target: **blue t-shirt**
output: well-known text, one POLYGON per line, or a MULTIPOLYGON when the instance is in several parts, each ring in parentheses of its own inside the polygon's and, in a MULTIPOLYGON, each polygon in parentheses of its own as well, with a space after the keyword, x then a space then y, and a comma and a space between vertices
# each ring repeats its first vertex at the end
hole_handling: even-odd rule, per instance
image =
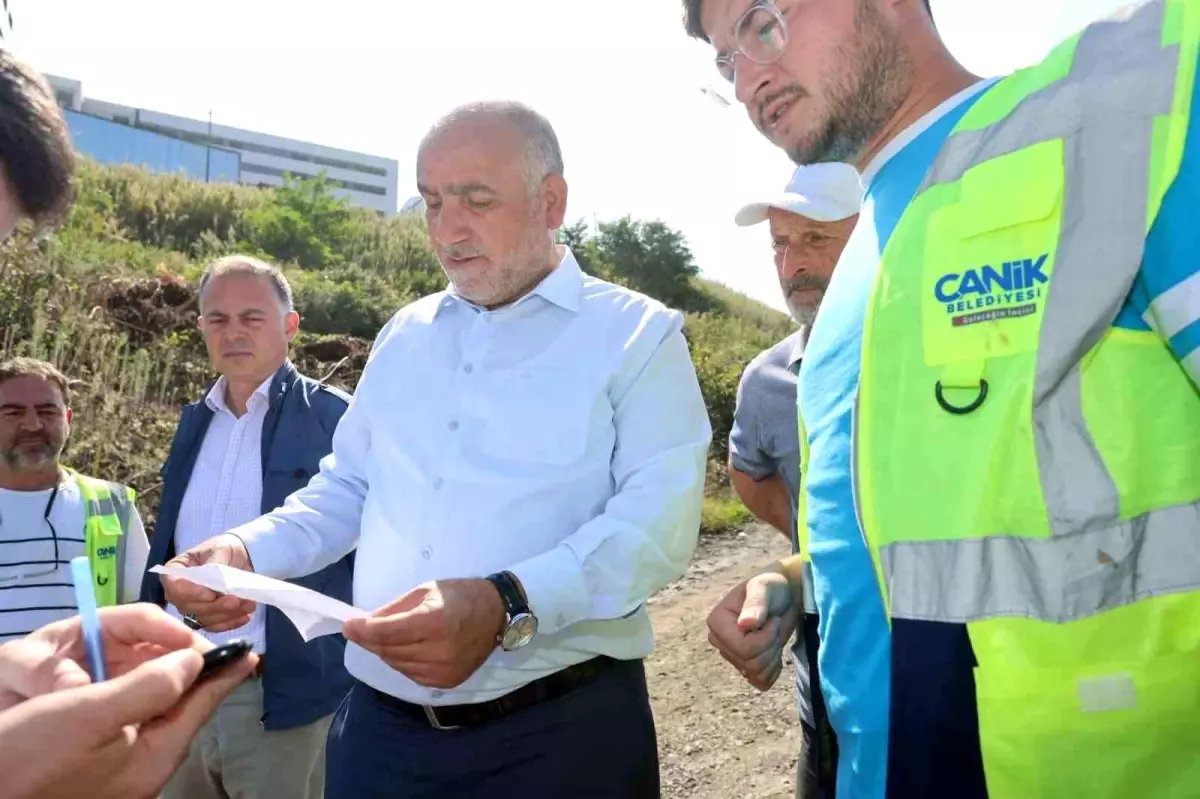
MULTIPOLYGON (((820 674, 829 716, 838 737, 839 758, 837 792, 840 799, 882 799, 886 794, 891 707, 891 639, 868 550, 855 514, 851 478, 852 417, 860 375, 863 325, 870 293, 884 247, 952 129, 982 92, 966 99, 900 150, 870 180, 857 227, 840 259, 806 348, 798 395, 810 447, 807 469, 807 513, 816 598, 820 614, 820 674)), ((1170 188, 1147 240, 1142 270, 1116 326, 1145 330, 1151 320, 1195 379, 1200 375, 1200 228, 1192 217, 1200 203, 1200 91, 1196 94, 1180 173, 1170 188)), ((939 686, 929 685, 930 702, 937 703, 939 686)), ((896 741, 909 749, 922 747, 922 741, 896 741)), ((920 664, 906 664, 906 672, 920 674, 920 664)), ((892 759, 907 764, 911 757, 892 759)))

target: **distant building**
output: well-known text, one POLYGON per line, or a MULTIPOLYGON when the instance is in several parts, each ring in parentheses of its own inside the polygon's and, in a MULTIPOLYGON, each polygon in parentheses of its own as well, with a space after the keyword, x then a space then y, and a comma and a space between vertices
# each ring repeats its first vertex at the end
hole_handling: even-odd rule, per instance
POLYGON ((131 163, 141 165, 158 172, 183 172, 194 179, 262 186, 282 186, 284 173, 299 177, 315 177, 323 171, 335 186, 335 193, 348 199, 354 205, 391 215, 397 212, 398 163, 394 160, 325 146, 102 101, 84 97, 81 82, 47 75, 66 118, 77 150, 103 163, 131 163))

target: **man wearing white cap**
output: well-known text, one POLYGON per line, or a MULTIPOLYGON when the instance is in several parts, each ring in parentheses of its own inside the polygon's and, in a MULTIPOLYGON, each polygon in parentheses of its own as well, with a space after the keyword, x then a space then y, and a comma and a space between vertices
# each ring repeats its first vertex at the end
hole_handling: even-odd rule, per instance
MULTIPOLYGON (((838 259, 856 221, 862 194, 857 170, 847 164, 825 163, 798 168, 782 194, 743 207, 734 218, 738 225, 747 226, 769 221, 776 269, 790 314, 800 326, 798 330, 751 361, 741 379, 729 444, 729 468, 733 488, 751 512, 783 533, 797 552, 796 519, 800 472, 800 449, 797 420, 797 376, 807 335, 838 259)), ((808 612, 792 646, 801 721, 806 745, 797 767, 797 795, 813 799, 832 795, 836 759, 835 744, 817 685, 817 616, 808 612)), ((782 665, 781 652, 770 652, 767 656, 782 665)))

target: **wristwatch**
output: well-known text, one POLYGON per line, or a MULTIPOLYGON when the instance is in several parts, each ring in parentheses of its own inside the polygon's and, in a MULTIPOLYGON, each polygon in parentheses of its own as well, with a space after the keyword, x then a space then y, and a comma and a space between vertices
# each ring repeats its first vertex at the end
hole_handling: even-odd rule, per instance
POLYGON ((527 645, 537 633, 538 622, 530 607, 518 580, 511 572, 505 571, 489 575, 486 579, 496 587, 505 606, 506 622, 497 639, 498 644, 504 651, 514 651, 527 645))

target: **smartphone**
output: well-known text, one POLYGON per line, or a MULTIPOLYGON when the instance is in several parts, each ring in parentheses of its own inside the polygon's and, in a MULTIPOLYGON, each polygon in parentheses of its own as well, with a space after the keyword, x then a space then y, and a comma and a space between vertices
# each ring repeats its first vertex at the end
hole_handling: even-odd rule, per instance
POLYGON ((203 655, 203 664, 202 669, 195 682, 199 682, 213 676, 226 666, 238 661, 252 651, 252 645, 250 641, 242 639, 237 639, 211 649, 203 655))

